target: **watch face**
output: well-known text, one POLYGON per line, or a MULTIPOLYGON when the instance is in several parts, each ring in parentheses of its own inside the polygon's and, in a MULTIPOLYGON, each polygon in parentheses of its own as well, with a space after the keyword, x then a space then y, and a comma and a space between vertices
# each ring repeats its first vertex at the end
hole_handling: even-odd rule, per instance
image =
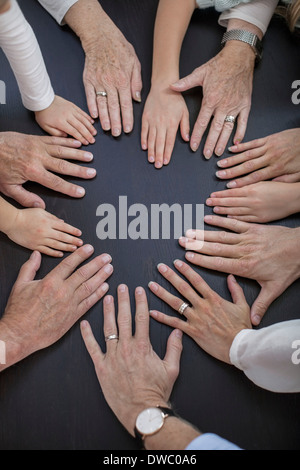
POLYGON ((163 414, 161 410, 157 408, 149 408, 142 412, 138 417, 136 423, 136 427, 139 432, 143 435, 150 435, 155 433, 159 431, 162 427, 164 423, 164 418, 163 414))

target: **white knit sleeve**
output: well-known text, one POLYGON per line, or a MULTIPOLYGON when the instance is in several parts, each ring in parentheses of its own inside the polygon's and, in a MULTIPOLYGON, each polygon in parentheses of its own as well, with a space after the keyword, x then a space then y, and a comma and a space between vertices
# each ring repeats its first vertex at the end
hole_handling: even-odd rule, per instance
POLYGON ((0 46, 3 50, 12 68, 18 84, 24 106, 31 111, 38 111, 43 110, 50 106, 55 97, 38 42, 32 29, 25 18, 16 0, 11 0, 11 8, 6 12, 0 15, 0 46))
POLYGON ((222 14, 219 19, 219 24, 222 26, 227 27, 229 19, 239 19, 250 23, 256 26, 265 34, 267 30, 273 15, 278 4, 278 0, 254 0, 249 3, 245 4, 241 4, 223 13, 222 14))
POLYGON ((230 352, 230 359, 233 365, 243 371, 250 380, 260 387, 273 392, 282 393, 296 393, 300 392, 300 320, 295 320, 276 324, 272 326, 258 330, 242 330, 235 338, 232 344, 230 352))
POLYGON ((66 14, 68 11, 78 0, 38 0, 41 5, 47 10, 60 25, 64 25, 63 19, 66 14))

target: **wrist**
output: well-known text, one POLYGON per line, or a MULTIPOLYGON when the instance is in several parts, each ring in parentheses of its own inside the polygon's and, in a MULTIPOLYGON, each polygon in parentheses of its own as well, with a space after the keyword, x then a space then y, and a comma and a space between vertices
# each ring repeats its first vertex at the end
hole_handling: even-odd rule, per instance
POLYGON ((256 57, 255 53, 253 49, 249 44, 239 41, 233 40, 226 42, 226 43, 222 51, 224 55, 229 55, 231 59, 233 59, 239 62, 241 61, 241 56, 243 59, 243 63, 253 67, 254 69, 256 57))
POLYGON ((147 436, 144 440, 144 445, 146 450, 183 450, 194 440, 201 435, 200 431, 190 424, 178 417, 171 416, 166 418, 163 426, 159 432, 151 436, 147 436))
POLYGON ((14 205, 9 205, 9 210, 6 211, 5 216, 1 222, 1 231, 5 233, 9 238, 12 231, 17 229, 18 220, 20 215, 21 211, 13 206, 14 205))
POLYGON ((128 411, 127 409, 126 415, 122 418, 120 420, 129 433, 133 436, 135 436, 135 431, 136 421, 140 413, 149 408, 154 408, 158 407, 166 408, 170 408, 170 404, 160 398, 154 399, 156 398, 150 399, 140 401, 139 403, 135 403, 128 411))
POLYGON ((0 372, 18 362, 25 357, 21 342, 17 335, 12 328, 3 318, 0 322, 0 333, 1 349, 2 353, 0 359, 1 359, 0 368, 0 372))

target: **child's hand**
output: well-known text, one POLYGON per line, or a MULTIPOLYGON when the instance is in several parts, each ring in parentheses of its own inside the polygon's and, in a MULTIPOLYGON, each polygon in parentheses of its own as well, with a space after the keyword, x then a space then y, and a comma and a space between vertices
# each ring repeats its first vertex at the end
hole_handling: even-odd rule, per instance
POLYGON ((81 231, 67 224, 53 215, 42 209, 25 209, 17 211, 17 215, 11 227, 5 232, 12 241, 31 250, 36 250, 49 256, 58 257, 63 257, 63 251, 68 252, 73 252, 79 247, 83 245, 83 241, 76 237, 81 236, 81 231))
POLYGON ((143 150, 148 150, 148 161, 154 164, 155 168, 159 169, 170 162, 174 147, 178 129, 180 127, 182 139, 188 143, 190 130, 189 123, 189 112, 183 96, 174 92, 167 86, 162 85, 152 87, 146 102, 142 120, 142 124, 141 143, 143 150))
POLYGON ((80 141, 84 145, 92 144, 96 141, 94 137, 97 133, 96 129, 93 126, 94 121, 89 115, 72 103, 56 95, 53 103, 46 109, 41 111, 35 112, 36 121, 39 124, 41 128, 51 135, 61 137, 66 137, 69 135, 80 141))

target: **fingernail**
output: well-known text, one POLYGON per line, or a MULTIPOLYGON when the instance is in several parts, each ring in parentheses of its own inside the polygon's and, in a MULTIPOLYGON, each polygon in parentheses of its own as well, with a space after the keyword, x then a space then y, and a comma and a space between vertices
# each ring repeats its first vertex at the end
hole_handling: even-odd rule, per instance
POLYGON ((227 149, 231 152, 232 152, 236 150, 237 150, 237 146, 235 145, 236 146, 232 146, 227 149))
POLYGON ((77 188, 76 193, 78 196, 83 196, 85 195, 85 191, 84 188, 77 188))
POLYGON ((192 143, 191 145, 191 149, 195 152, 196 152, 198 148, 198 144, 196 143, 192 143))
POLYGON ((216 207, 212 210, 216 213, 219 213, 220 212, 220 208, 218 207, 216 207))
POLYGON ((187 253, 186 254, 186 258, 191 259, 193 259, 195 255, 194 254, 194 253, 189 252, 187 253))
POLYGON ((84 159, 87 161, 92 161, 93 159, 94 158, 92 153, 86 152, 84 155, 84 159))
POLYGON ((238 184, 234 181, 231 181, 233 182, 229 182, 227 185, 227 188, 231 189, 236 187, 237 185, 238 184))
POLYGON ((107 283, 103 283, 101 287, 101 289, 104 293, 105 292, 109 289, 109 285, 107 283))
POLYGON ((93 252, 94 251, 94 247, 91 245, 85 245, 83 248, 86 254, 89 254, 93 252))
POLYGON ((207 160, 208 159, 212 156, 212 154, 211 150, 207 150, 206 152, 205 150, 204 156, 207 160))
POLYGON ((186 231, 186 236, 189 238, 196 238, 196 232, 193 230, 190 229, 186 231))
POLYGON ((88 326, 88 322, 85 320, 84 320, 80 322, 81 327, 84 329, 86 329, 88 326))
POLYGON ((226 171, 217 171, 216 174, 216 176, 220 178, 225 177, 226 177, 226 173, 227 175, 226 171))
POLYGON ((216 150, 216 155, 219 156, 220 156, 224 153, 222 148, 220 148, 216 150))
POLYGON ((188 242, 188 238, 184 237, 180 237, 179 240, 180 242, 184 243, 184 244, 188 242))
POLYGON ((146 144, 142 144, 142 148, 143 150, 147 150, 147 145, 146 144))
POLYGON ((110 263, 108 266, 107 264, 104 268, 104 270, 107 274, 111 274, 113 270, 113 267, 110 263))
POLYGON ((106 296, 104 299, 104 303, 107 305, 111 304, 113 300, 112 296, 106 296))
POLYGON ((163 165, 168 165, 169 162, 166 158, 163 163, 165 164, 163 165))
POLYGON ((35 208, 41 208, 42 206, 42 204, 38 202, 35 202, 33 206, 35 208))
POLYGON ((150 163, 154 163, 155 160, 153 156, 150 156, 148 159, 148 160, 150 163))
POLYGON ((142 287, 137 287, 136 290, 136 294, 138 295, 142 295, 143 293, 144 292, 142 287))
POLYGON ((138 90, 135 94, 136 98, 137 101, 141 102, 141 94, 138 90))
POLYGON ((253 323, 257 326, 259 325, 261 320, 260 316, 256 315, 253 317, 253 323))
POLYGON ((126 285, 122 284, 119 286, 119 292, 120 292, 124 293, 126 290, 126 285))
POLYGON ((183 267, 183 265, 182 261, 178 260, 176 260, 175 259, 174 264, 177 268, 179 268, 183 267))
POLYGON ((222 167, 227 165, 228 161, 226 160, 222 160, 217 162, 217 166, 222 167))
POLYGON ((206 204, 209 206, 211 206, 213 203, 211 199, 207 199, 206 204))
POLYGON ((105 263, 110 263, 112 260, 111 256, 107 254, 106 254, 102 256, 102 261, 105 263))
POLYGON ((190 135, 188 134, 186 134, 185 137, 188 142, 190 139, 190 135))
POLYGON ((236 140, 234 143, 236 148, 241 142, 241 140, 236 140))
POLYGON ((117 128, 116 128, 114 129, 113 130, 113 135, 117 137, 118 136, 120 136, 121 132, 121 130, 117 128))
POLYGON ((96 175, 96 170, 94 169, 88 169, 87 172, 87 176, 92 177, 96 175))
POLYGON ((164 264, 161 263, 157 265, 158 270, 163 273, 166 273, 168 269, 164 264))
POLYGON ((213 217, 209 215, 208 215, 204 217, 204 221, 207 222, 211 222, 213 219, 213 217))
POLYGON ((151 317, 152 316, 157 317, 158 315, 156 311, 152 310, 150 310, 151 317))
POLYGON ((181 330, 176 330, 176 333, 175 334, 178 339, 182 339, 183 334, 181 330))
POLYGON ((155 164, 155 168, 159 169, 162 168, 163 165, 162 162, 156 162, 155 164))
POLYGON ((148 286, 151 290, 156 291, 158 290, 158 288, 157 284, 151 281, 152 282, 149 282, 148 286))
POLYGON ((130 126, 125 126, 124 130, 126 134, 127 133, 130 133, 132 129, 130 126))

